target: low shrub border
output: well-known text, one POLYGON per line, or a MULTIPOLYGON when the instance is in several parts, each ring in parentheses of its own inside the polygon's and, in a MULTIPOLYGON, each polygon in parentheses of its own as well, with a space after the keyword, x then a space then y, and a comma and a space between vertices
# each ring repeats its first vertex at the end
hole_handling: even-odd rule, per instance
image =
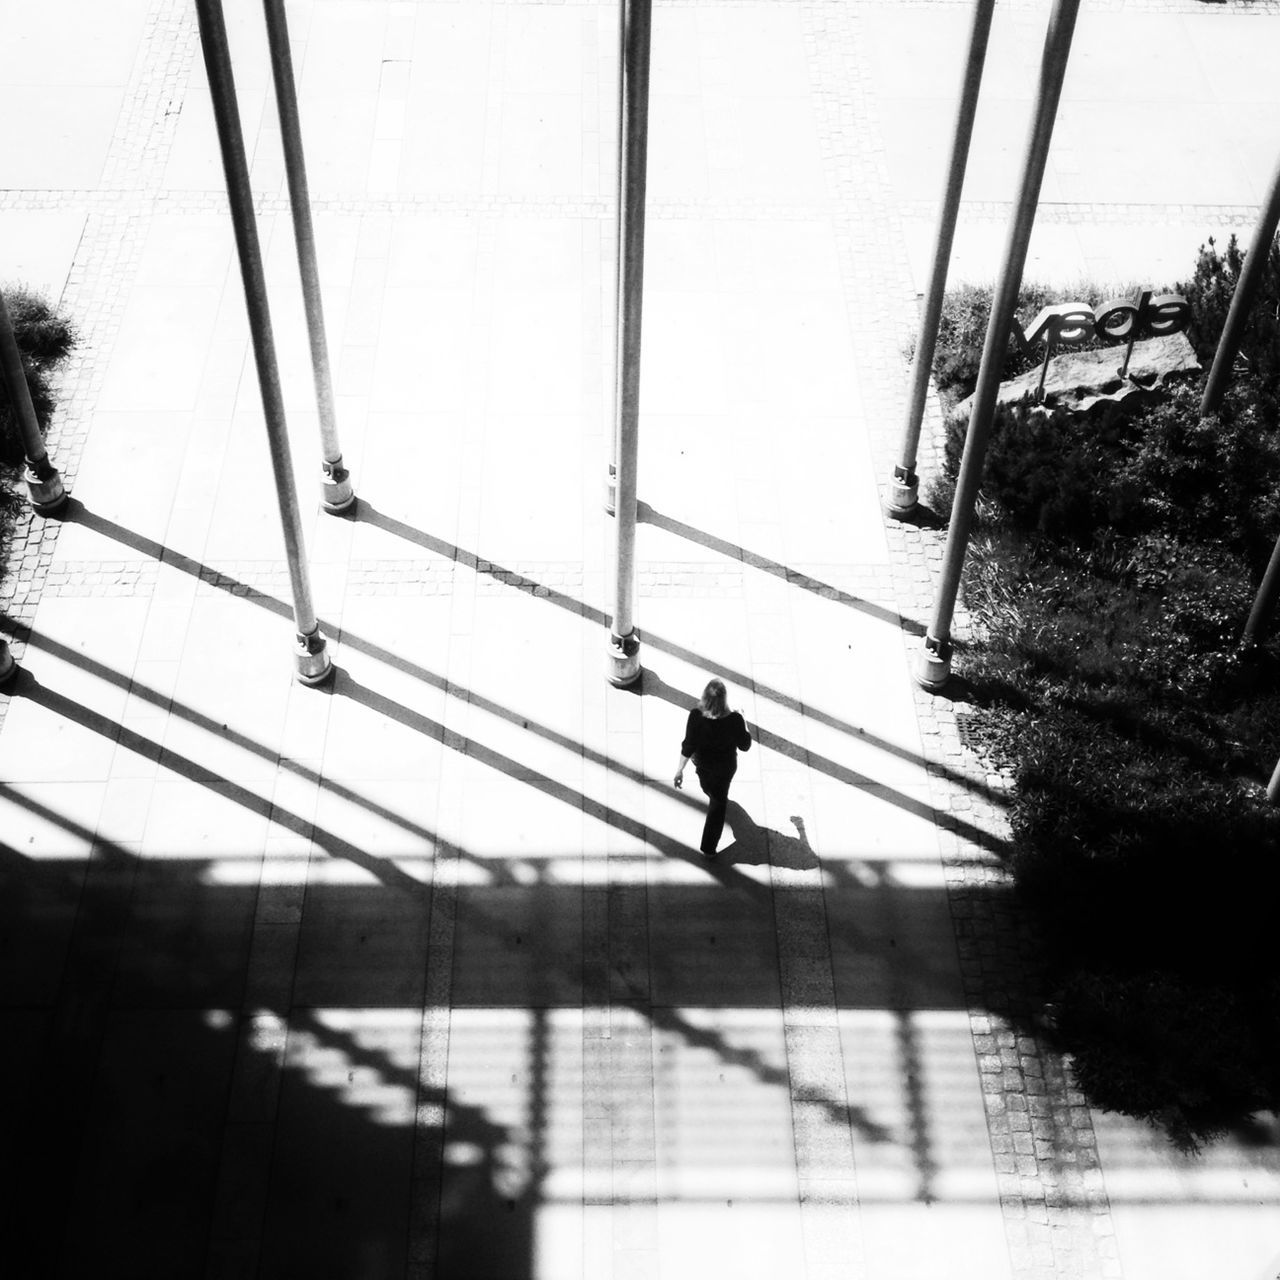
MULTIPOLYGON (((993 427, 963 588, 979 639, 955 656, 954 670, 970 696, 963 734, 1012 778, 1010 870, 1042 950, 1039 1028, 1072 1060, 1079 1085, 1094 1105, 1157 1123, 1181 1147, 1192 1150, 1263 1111, 1280 1110, 1280 950, 1271 945, 1273 904, 1280 889, 1280 815, 1265 800, 1265 784, 1280 747, 1280 651, 1274 643, 1244 658, 1237 641, 1280 523, 1280 250, 1272 246, 1266 278, 1237 366, 1236 380, 1217 415, 1200 419, 1198 386, 1181 386, 1159 404, 1127 409, 1101 427, 1080 425, 1063 414, 1030 414, 1027 404, 1000 409, 993 427)), ((945 404, 972 393, 991 291, 966 287, 948 294, 933 372, 945 404)), ((1193 305, 1193 342, 1203 362, 1211 358, 1243 257, 1233 238, 1221 254, 1212 241, 1201 249, 1191 281, 1174 286, 1193 305)), ((963 444, 964 422, 949 419, 944 475, 927 496, 935 511, 947 511, 963 444)), ((1024 288, 1018 311, 1024 317, 1051 301, 1099 298, 1103 291, 1077 285, 1060 292, 1024 288)), ((1022 358, 1012 349, 1003 376, 1016 376, 1022 358)))

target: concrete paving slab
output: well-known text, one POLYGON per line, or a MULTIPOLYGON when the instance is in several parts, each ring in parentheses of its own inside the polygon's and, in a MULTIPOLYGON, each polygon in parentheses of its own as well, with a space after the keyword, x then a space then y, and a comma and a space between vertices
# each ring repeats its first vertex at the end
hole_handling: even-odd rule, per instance
POLYGON ((0 105, 10 118, 23 118, 26 127, 9 133, 0 145, 0 159, 8 183, 18 189, 40 189, 47 186, 74 189, 95 188, 102 177, 106 154, 112 139, 112 130, 124 98, 123 77, 111 84, 18 85, 0 94, 0 105))
POLYGON ((3 229, 4 255, 0 262, 6 286, 23 285, 51 298, 60 297, 66 284, 77 246, 84 231, 86 216, 81 211, 29 210, 5 210, 0 215, 0 225, 3 229))

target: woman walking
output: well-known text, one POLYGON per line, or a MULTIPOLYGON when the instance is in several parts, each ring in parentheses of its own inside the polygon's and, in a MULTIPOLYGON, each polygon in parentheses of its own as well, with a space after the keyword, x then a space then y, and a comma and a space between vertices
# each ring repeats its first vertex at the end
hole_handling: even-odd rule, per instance
POLYGON ((729 787, 737 767, 737 752, 750 749, 751 739, 741 714, 728 708, 726 687, 721 680, 712 678, 706 685, 699 705, 690 711, 681 750, 682 757, 674 778, 675 788, 682 789, 684 769, 692 757, 701 788, 708 797, 709 805, 700 846, 704 857, 714 858, 724 826, 729 787))

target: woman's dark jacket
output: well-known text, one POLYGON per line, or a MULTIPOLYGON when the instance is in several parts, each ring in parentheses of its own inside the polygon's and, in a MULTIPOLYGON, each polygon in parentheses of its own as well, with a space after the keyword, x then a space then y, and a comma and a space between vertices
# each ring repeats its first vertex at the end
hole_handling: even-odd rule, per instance
POLYGON ((718 719, 708 718, 696 706, 689 714, 681 754, 686 757, 692 757, 697 768, 701 771, 714 772, 732 772, 736 767, 736 751, 747 751, 752 743, 742 715, 736 711, 718 719))

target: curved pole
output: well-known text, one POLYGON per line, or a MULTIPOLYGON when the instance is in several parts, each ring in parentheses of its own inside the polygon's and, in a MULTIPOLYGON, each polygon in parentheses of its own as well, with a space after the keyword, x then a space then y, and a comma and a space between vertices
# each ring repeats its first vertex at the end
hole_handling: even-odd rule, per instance
POLYGON ((916 469, 919 442, 944 293, 985 60, 995 0, 976 0, 951 152, 940 209, 938 234, 910 376, 910 393, 899 460, 893 472, 889 512, 896 516, 906 515, 917 506, 918 484, 916 469))
POLYGON ((1009 230, 1003 266, 995 289, 950 521, 933 614, 919 657, 916 679, 926 689, 940 690, 950 677, 951 627, 982 469, 996 403, 1003 361, 1033 225, 1072 40, 1080 0, 1056 0, 1047 29, 1036 101, 1027 143, 1022 180, 1009 230))

